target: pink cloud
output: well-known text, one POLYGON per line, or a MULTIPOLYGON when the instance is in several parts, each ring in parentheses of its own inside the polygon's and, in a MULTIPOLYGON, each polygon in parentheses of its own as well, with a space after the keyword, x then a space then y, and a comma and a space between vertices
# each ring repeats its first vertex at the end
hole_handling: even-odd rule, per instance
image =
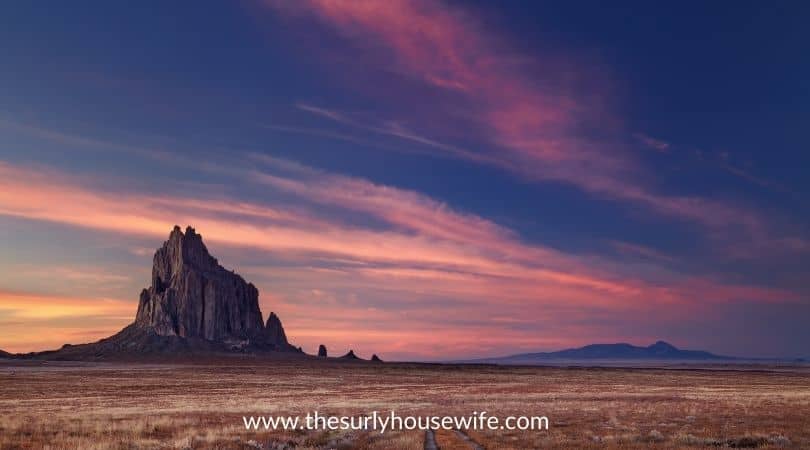
MULTIPOLYGON (((292 336, 301 336, 301 343, 308 345, 326 341, 396 353, 407 342, 417 345, 426 338, 404 324, 424 321, 413 310, 446 315, 446 334, 459 338, 454 347, 442 350, 461 352, 472 345, 470 339, 494 348, 543 342, 534 328, 512 329, 508 318, 533 317, 549 328, 553 322, 572 324, 589 318, 595 309, 630 315, 655 307, 674 318, 682 312, 740 300, 767 302, 793 301, 797 297, 789 292, 755 286, 723 283, 706 277, 691 278, 651 266, 653 277, 641 278, 618 262, 594 256, 573 255, 538 245, 525 243, 511 230, 479 216, 459 211, 422 194, 310 168, 290 161, 253 156, 253 172, 241 173, 241 180, 296 197, 296 208, 222 197, 208 199, 183 196, 153 196, 133 191, 112 191, 99 187, 90 179, 78 179, 66 173, 46 167, 32 168, 0 162, 0 215, 91 229, 139 239, 147 236, 158 244, 175 223, 192 224, 201 232, 215 254, 226 248, 232 257, 257 253, 284 264, 265 267, 235 262, 235 266, 261 288, 263 310, 281 313, 292 336), (321 213, 324 207, 378 219, 387 227, 366 227, 321 213), (480 323, 474 332, 464 323, 480 323), (332 325, 320 327, 327 316, 332 325), (498 337, 481 339, 482 334, 498 337)), ((62 300, 53 311, 70 310, 92 312, 94 305, 80 300, 74 305, 62 300)), ((114 268, 107 268, 103 276, 119 280, 114 268)), ((70 271, 65 277, 87 277, 84 273, 70 271)), ((133 243, 123 240, 123 250, 130 251, 133 243)), ((98 324, 87 322, 88 329, 99 330, 98 324)), ((0 334, 0 347, 10 337, 0 334)), ((225 166, 223 174, 237 171, 225 166)), ((121 179, 121 187, 134 185, 121 179)))
MULTIPOLYGON (((465 132, 478 133, 490 143, 485 151, 469 151, 413 131, 362 123, 345 113, 313 105, 298 105, 302 109, 349 126, 399 137, 433 149, 438 154, 496 166, 530 179, 570 184, 598 197, 642 206, 659 215, 697 223, 712 229, 713 236, 728 236, 732 232, 743 240, 762 239, 768 225, 758 212, 721 200, 692 196, 681 196, 658 193, 654 186, 654 175, 624 147, 623 139, 611 138, 622 119, 605 108, 603 98, 609 97, 601 75, 568 55, 543 54, 532 59, 515 51, 508 39, 482 26, 479 17, 458 7, 428 0, 356 1, 306 0, 294 2, 267 2, 270 7, 285 14, 310 15, 339 33, 352 45, 352 59, 371 67, 387 67, 433 88, 440 94, 414 105, 392 93, 383 99, 393 106, 411 110, 410 119, 422 128, 449 136, 457 134, 447 123, 463 123, 465 132), (599 129, 608 138, 585 139, 585 130, 599 129)), ((660 151, 669 150, 668 143, 637 133, 635 138, 660 151)), ((358 89, 368 90, 368 82, 358 89)))

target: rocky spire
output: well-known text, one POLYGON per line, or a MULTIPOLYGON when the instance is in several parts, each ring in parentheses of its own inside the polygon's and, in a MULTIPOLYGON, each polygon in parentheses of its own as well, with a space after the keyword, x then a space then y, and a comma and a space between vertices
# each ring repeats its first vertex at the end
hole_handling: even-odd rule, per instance
POLYGON ((284 329, 278 316, 273 312, 271 312, 268 318, 265 329, 265 333, 270 343, 278 345, 287 345, 288 343, 284 329))
POLYGON ((318 353, 318 357, 326 358, 327 356, 327 349, 325 345, 321 344, 322 345, 319 345, 318 353))
POLYGON ((375 354, 373 354, 371 360, 373 362, 384 362, 375 354))
MULTIPOLYGON (((161 336, 177 336, 189 338, 201 338, 212 341, 242 340, 264 335, 261 313, 258 304, 258 291, 253 284, 247 282, 240 276, 221 267, 215 258, 210 255, 199 234, 189 226, 183 234, 179 226, 175 226, 168 239, 154 255, 151 286, 141 292, 135 325, 161 336)), ((275 317, 280 335, 286 340, 279 320, 275 317)))
POLYGON ((360 359, 354 352, 351 348, 349 351, 349 352, 341 357, 343 359, 349 359, 353 360, 360 359))

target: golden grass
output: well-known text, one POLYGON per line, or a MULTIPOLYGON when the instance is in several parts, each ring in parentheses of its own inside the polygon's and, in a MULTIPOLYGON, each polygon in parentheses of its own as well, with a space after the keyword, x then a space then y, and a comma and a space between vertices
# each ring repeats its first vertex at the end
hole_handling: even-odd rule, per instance
MULTIPOLYGON (((322 414, 355 415, 394 410, 400 415, 468 415, 474 411, 485 411, 494 416, 543 415, 550 419, 549 431, 470 430, 467 435, 487 448, 696 448, 732 446, 810 448, 810 374, 805 371, 746 371, 519 368, 416 365, 278 361, 265 363, 235 360, 229 364, 191 365, 86 364, 0 365, 0 449, 104 449, 157 448, 196 449, 306 448, 422 449, 424 434, 418 431, 380 433, 372 430, 320 431, 246 431, 242 424, 242 415, 302 415, 315 410, 322 414)), ((453 431, 436 431, 436 442, 445 450, 472 448, 453 431)))

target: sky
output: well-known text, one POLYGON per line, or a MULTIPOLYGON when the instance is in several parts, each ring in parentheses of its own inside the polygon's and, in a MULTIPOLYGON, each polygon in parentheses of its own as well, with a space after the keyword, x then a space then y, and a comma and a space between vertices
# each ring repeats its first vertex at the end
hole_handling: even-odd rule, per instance
POLYGON ((322 342, 334 355, 353 349, 361 356, 397 360, 440 360, 554 350, 593 343, 626 342, 644 346, 663 338, 677 346, 739 356, 810 357, 810 187, 807 125, 810 121, 810 5, 806 2, 675 2, 498 2, 413 0, 299 1, 102 2, 6 2, 0 13, 0 349, 21 352, 92 341, 111 335, 134 319, 140 290, 149 284, 152 256, 175 225, 195 227, 219 261, 258 286, 263 314, 278 313, 292 342, 313 353, 322 342))

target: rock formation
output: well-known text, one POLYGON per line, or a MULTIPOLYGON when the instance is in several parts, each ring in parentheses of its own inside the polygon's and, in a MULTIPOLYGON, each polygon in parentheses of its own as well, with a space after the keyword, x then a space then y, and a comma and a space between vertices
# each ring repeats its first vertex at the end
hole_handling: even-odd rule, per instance
POLYGON ((371 360, 373 362, 384 362, 375 354, 373 354, 371 360))
MULTIPOLYGON (((93 343, 73 345, 66 344, 58 350, 13 355, 0 350, 0 358, 71 360, 91 360, 139 358, 143 356, 176 359, 179 355, 190 356, 220 355, 229 351, 259 353, 290 352, 287 356, 304 357, 303 348, 290 345, 280 319, 273 311, 264 323, 259 306, 257 288, 232 271, 226 270, 208 251, 200 235, 190 225, 184 232, 176 225, 167 239, 154 255, 150 286, 141 291, 135 321, 114 335, 93 343)), ((352 349, 339 359, 349 360, 361 360, 352 349)), ((321 343, 318 350, 318 357, 327 358, 327 347, 321 343)), ((371 361, 383 362, 375 353, 371 361)))
POLYGON ((264 325, 258 302, 258 289, 240 276, 222 267, 209 253, 200 236, 189 226, 184 233, 175 225, 168 239, 154 254, 151 285, 141 292, 135 321, 117 334, 94 343, 77 345, 65 345, 59 350, 25 355, 34 358, 77 360, 129 357, 141 355, 206 355, 227 352, 273 352, 277 351, 301 353, 299 349, 289 344, 280 320, 273 312, 264 325))
POLYGON ((290 349, 281 321, 275 313, 271 313, 264 327, 258 303, 258 291, 254 285, 245 281, 242 277, 222 267, 209 253, 199 234, 189 226, 184 233, 175 225, 168 239, 154 255, 151 286, 141 291, 135 327, 160 336, 176 336, 184 338, 195 338, 241 346, 250 345, 269 346, 279 350, 290 349))
POLYGON ((151 286, 141 292, 139 305, 135 323, 140 327, 148 329, 161 336, 197 337, 213 341, 244 339, 262 332, 263 327, 258 302, 258 290, 251 284, 247 283, 239 276, 224 269, 208 252, 200 235, 196 234, 193 228, 187 227, 185 235, 176 225, 165 244, 154 254, 151 286))

